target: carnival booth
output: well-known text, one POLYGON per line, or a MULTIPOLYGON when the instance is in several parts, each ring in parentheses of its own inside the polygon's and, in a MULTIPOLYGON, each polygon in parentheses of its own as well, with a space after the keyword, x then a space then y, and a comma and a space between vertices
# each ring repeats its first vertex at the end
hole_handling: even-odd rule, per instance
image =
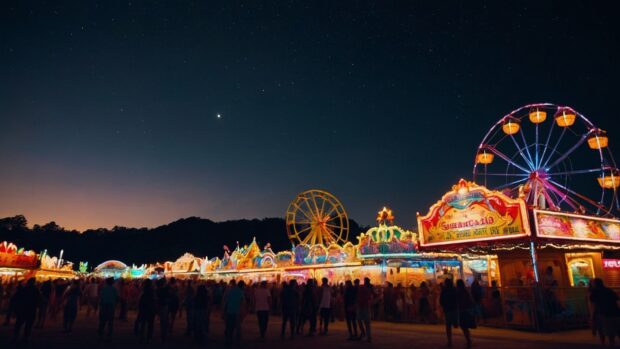
POLYGON ((6 278, 23 278, 33 274, 38 266, 38 261, 36 253, 33 251, 22 248, 18 248, 15 244, 5 241, 0 244, 0 276, 2 281, 6 278))
POLYGON ((186 253, 180 257, 174 262, 165 262, 163 266, 167 277, 188 278, 196 278, 200 275, 201 267, 203 263, 203 259, 196 257, 190 253, 186 253))
POLYGON ((358 244, 356 248, 358 252, 358 256, 362 263, 360 270, 361 277, 369 277, 374 284, 384 284, 388 282, 395 285, 408 286, 412 285, 419 286, 421 282, 432 282, 443 278, 461 274, 462 268, 461 258, 457 254, 439 253, 423 253, 419 251, 417 234, 394 225, 394 217, 391 210, 385 207, 377 215, 378 226, 369 229, 366 233, 362 233, 358 238, 358 244))
POLYGON ((48 255, 45 250, 40 256, 40 267, 36 271, 35 276, 38 280, 51 279, 70 279, 75 278, 77 274, 73 269, 73 263, 62 259, 62 250, 60 257, 53 257, 48 255))
POLYGON ((93 271, 93 276, 104 278, 108 278, 111 277, 116 279, 130 276, 129 275, 130 269, 125 263, 117 260, 108 260, 98 265, 93 271))
POLYGON ((422 250, 458 252, 464 255, 464 277, 470 281, 477 279, 489 287, 487 306, 502 325, 547 330, 585 326, 589 319, 586 287, 592 278, 601 277, 609 286, 618 287, 618 252, 620 248, 620 221, 613 217, 620 213, 617 194, 620 178, 609 148, 607 134, 572 108, 548 104, 533 104, 519 108, 500 119, 488 132, 478 148, 473 171, 475 183, 462 180, 423 216, 417 215, 422 250))

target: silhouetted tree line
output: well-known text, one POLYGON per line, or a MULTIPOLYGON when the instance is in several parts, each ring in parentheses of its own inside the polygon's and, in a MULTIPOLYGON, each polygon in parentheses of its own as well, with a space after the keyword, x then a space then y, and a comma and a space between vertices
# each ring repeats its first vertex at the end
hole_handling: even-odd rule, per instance
MULTIPOLYGON (((117 259, 129 264, 134 263, 138 264, 169 260, 174 260, 186 252, 202 257, 222 257, 224 244, 235 249, 237 240, 241 245, 249 244, 255 236, 260 247, 270 242, 274 251, 289 249, 291 244, 287 237, 285 223, 282 218, 246 219, 217 222, 197 217, 183 218, 171 223, 154 228, 132 228, 117 226, 111 229, 102 228, 83 231, 68 230, 52 222, 42 225, 35 224, 32 228, 28 227, 27 219, 22 215, 17 216, 0 219, 0 241, 7 240, 27 249, 33 249, 38 252, 48 249, 48 254, 57 256, 62 248, 64 252, 64 259, 72 261, 77 265, 79 261, 88 261, 91 268, 108 259, 117 259)), ((351 219, 349 237, 352 241, 361 231, 365 231, 368 227, 361 227, 351 219)))

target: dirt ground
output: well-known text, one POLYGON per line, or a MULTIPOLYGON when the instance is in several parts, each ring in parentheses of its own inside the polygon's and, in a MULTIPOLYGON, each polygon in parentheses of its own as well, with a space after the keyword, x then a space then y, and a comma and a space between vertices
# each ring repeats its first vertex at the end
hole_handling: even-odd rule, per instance
MULTIPOLYGON (((13 347, 34 348, 61 348, 65 349, 78 348, 141 348, 145 347, 162 348, 194 347, 215 348, 223 348, 224 323, 219 316, 213 315, 208 341, 200 345, 194 344, 191 338, 184 336, 185 324, 184 318, 177 320, 174 331, 166 343, 162 343, 159 337, 158 324, 156 319, 153 341, 148 344, 140 344, 138 339, 132 332, 135 313, 130 312, 128 322, 116 321, 113 336, 109 341, 99 342, 96 329, 98 319, 94 316, 86 317, 85 312, 80 312, 72 333, 63 333, 61 327, 61 314, 56 321, 49 321, 44 329, 34 329, 29 343, 16 345, 10 343, 13 327, 0 327, 0 349, 13 347)), ((322 347, 327 348, 439 348, 446 347, 443 325, 402 324, 382 322, 373 322, 373 342, 347 341, 346 323, 338 321, 331 324, 328 336, 302 337, 281 340, 279 336, 280 318, 276 316, 271 316, 266 340, 262 341, 258 337, 257 319, 251 315, 244 319, 241 348, 292 348, 297 349, 322 347)), ((588 348, 599 347, 597 340, 587 330, 583 330, 555 333, 536 333, 480 327, 472 331, 474 348, 502 349, 521 348, 533 349, 540 348, 588 348)), ((455 330, 453 348, 464 348, 465 342, 460 330, 455 330)))

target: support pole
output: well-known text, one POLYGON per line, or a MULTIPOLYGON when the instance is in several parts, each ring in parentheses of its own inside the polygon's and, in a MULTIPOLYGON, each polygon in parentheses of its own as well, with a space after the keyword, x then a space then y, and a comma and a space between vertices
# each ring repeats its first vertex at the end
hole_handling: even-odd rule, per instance
POLYGON ((539 281, 538 265, 537 258, 537 254, 535 249, 535 245, 534 240, 530 241, 530 251, 534 273, 534 274, 535 281, 538 285, 539 281))

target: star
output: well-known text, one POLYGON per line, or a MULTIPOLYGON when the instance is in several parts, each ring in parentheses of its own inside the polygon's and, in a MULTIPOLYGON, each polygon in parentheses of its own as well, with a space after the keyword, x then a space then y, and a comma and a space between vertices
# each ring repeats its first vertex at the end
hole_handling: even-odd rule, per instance
POLYGON ((217 116, 218 119, 221 119, 221 114, 218 113, 217 116))

